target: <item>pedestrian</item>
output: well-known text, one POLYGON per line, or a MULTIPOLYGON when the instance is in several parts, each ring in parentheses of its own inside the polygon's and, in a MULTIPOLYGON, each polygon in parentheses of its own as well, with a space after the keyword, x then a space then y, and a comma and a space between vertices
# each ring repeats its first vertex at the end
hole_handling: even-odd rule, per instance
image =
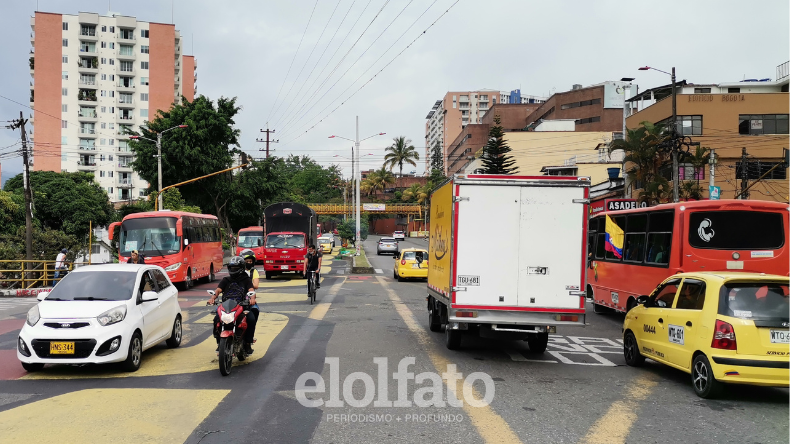
POLYGON ((68 268, 65 262, 66 258, 67 249, 64 247, 56 257, 55 264, 55 270, 53 282, 53 286, 58 282, 60 275, 60 270, 68 268))
POLYGON ((139 254, 138 250, 134 250, 131 252, 131 256, 127 261, 127 263, 132 264, 145 264, 145 261, 143 256, 139 254))

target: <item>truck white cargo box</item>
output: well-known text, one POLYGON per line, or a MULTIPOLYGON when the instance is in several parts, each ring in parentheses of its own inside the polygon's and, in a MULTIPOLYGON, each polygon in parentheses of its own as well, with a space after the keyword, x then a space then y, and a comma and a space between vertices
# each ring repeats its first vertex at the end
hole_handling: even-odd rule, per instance
POLYGON ((587 207, 590 183, 588 178, 560 176, 508 176, 470 175, 454 177, 431 195, 428 294, 429 316, 432 330, 439 331, 446 325, 449 347, 460 345, 460 331, 475 325, 502 332, 521 332, 529 339, 531 348, 541 349, 540 344, 558 324, 584 324, 587 207))

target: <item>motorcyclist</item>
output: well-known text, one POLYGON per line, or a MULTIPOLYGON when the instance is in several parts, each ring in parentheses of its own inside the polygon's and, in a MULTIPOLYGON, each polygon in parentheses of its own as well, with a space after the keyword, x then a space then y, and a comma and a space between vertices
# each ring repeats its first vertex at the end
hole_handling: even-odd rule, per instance
MULTIPOLYGON (((227 266, 229 276, 223 278, 220 282, 214 294, 209 300, 209 304, 213 304, 217 298, 221 293, 223 302, 229 299, 233 299, 240 303, 244 301, 248 292, 254 292, 255 289, 251 280, 246 271, 244 259, 238 256, 231 258, 227 266)), ((244 337, 244 345, 245 351, 248 355, 253 352, 251 345, 253 341, 257 318, 254 313, 248 312, 246 316, 247 326, 244 337)), ((215 314, 214 321, 214 335, 219 345, 219 316, 215 314)), ((256 299, 254 294, 249 300, 250 306, 256 305, 256 299)))
MULTIPOLYGON (((259 288, 259 273, 254 267, 256 260, 255 253, 250 249, 246 249, 240 252, 240 256, 245 260, 245 270, 247 274, 250 278, 252 282, 253 286, 256 290, 259 288)), ((257 321, 260 312, 257 304, 255 304, 250 306, 250 311, 254 313, 257 321)))

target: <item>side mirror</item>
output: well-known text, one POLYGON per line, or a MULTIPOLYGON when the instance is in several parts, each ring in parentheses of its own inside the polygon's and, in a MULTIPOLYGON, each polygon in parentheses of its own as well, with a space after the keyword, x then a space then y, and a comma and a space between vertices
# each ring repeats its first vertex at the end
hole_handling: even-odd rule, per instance
POLYGON ((37 295, 37 299, 38 301, 42 301, 48 296, 50 292, 46 291, 42 292, 39 292, 37 295))
POLYGON ((188 239, 184 239, 184 246, 188 246, 189 245, 189 241, 188 239))
POLYGON ((394 260, 398 260, 399 258, 399 254, 395 253, 393 256, 393 258, 394 260))
POLYGON ((142 302, 151 302, 156 301, 158 300, 158 296, 156 292, 152 291, 146 291, 142 293, 141 303, 142 302))
POLYGON ((640 295, 636 300, 637 304, 641 305, 645 305, 647 302, 649 298, 649 296, 645 295, 640 295))

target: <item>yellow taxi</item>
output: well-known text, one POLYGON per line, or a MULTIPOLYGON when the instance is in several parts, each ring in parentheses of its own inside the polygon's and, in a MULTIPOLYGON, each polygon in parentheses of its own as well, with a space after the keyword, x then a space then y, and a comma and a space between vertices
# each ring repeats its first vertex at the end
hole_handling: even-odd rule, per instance
POLYGON ((395 261, 393 277, 399 281, 409 278, 422 278, 427 279, 428 275, 428 251, 423 249, 411 248, 406 248, 394 256, 395 261))
POLYGON ((648 296, 640 296, 636 307, 627 313, 623 326, 624 354, 627 365, 640 366, 648 358, 691 374, 691 381, 696 394, 703 398, 713 397, 722 389, 722 383, 732 383, 782 387, 788 387, 790 378, 790 306, 788 294, 789 278, 785 276, 732 272, 696 272, 676 274, 665 280, 648 296))
POLYGON ((318 240, 319 246, 321 249, 322 253, 324 253, 331 254, 332 250, 332 239, 330 238, 319 238, 318 240))

